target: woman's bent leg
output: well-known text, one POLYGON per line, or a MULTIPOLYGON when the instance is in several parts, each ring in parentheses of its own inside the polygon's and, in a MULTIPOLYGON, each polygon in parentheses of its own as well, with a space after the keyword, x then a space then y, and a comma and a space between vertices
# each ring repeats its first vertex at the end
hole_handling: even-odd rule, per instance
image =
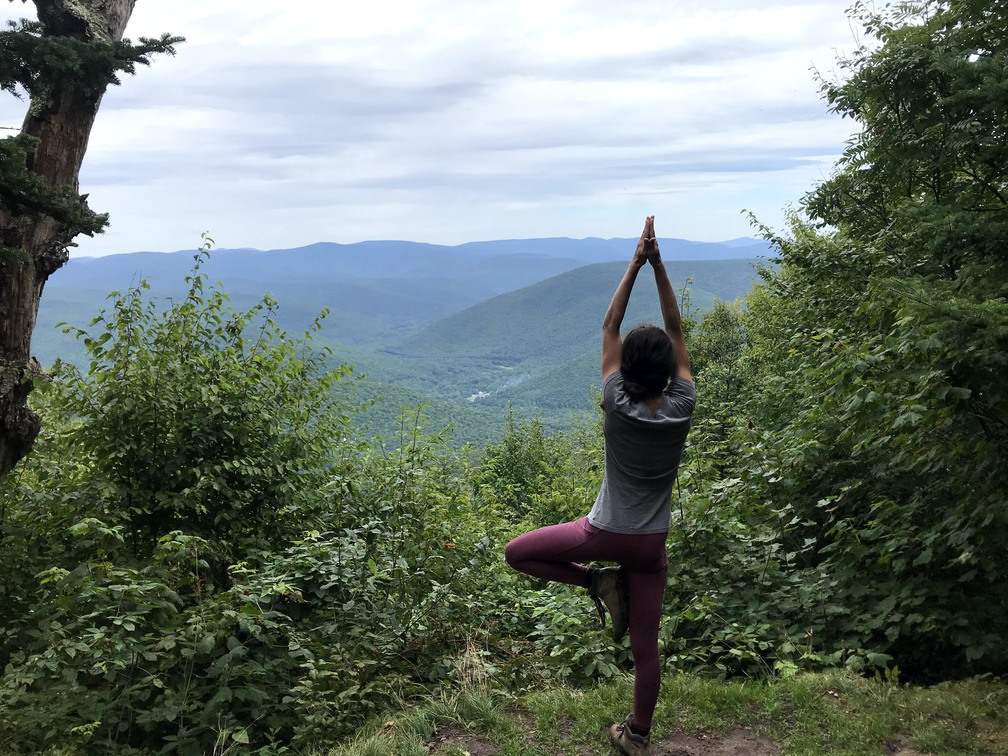
POLYGON ((573 560, 589 560, 602 558, 592 554, 591 543, 599 531, 587 526, 587 518, 542 528, 520 535, 507 544, 504 557, 512 568, 538 578, 587 588, 589 577, 589 568, 573 560))

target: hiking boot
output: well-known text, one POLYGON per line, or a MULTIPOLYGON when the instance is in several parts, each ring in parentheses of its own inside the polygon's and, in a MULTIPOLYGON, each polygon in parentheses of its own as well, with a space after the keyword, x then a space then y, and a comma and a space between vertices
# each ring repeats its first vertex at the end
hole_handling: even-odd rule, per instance
POLYGON ((629 726, 630 716, 624 722, 611 725, 608 731, 612 744, 627 756, 650 756, 650 737, 638 735, 632 732, 629 726))
POLYGON ((612 623, 611 631, 613 639, 618 642, 622 639, 628 630, 629 614, 629 593, 627 576, 622 567, 612 567, 603 569, 593 568, 591 572, 591 585, 588 590, 588 594, 593 600, 599 613, 601 624, 605 626, 605 610, 609 613, 612 623))

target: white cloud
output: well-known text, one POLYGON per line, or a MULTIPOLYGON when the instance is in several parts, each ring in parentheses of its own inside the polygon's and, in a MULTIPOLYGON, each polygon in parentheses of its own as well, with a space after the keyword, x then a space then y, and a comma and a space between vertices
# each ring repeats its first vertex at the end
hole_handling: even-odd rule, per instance
MULTIPOLYGON (((853 126, 827 113, 810 68, 832 69, 837 50, 852 50, 856 43, 842 4, 833 1, 752 3, 730 0, 660 2, 649 0, 523 0, 459 3, 442 0, 353 3, 307 1, 289 6, 261 0, 139 2, 127 32, 132 38, 170 32, 188 37, 175 58, 161 58, 105 95, 80 181, 92 207, 111 213, 112 225, 102 238, 81 240, 80 254, 191 247, 209 229, 221 246, 283 247, 312 242, 396 238, 443 243, 536 236, 633 236, 644 214, 657 214, 662 235, 712 240, 741 236, 750 230, 739 210, 747 207, 772 224, 828 171, 853 126)), ((0 126, 19 122, 24 105, 7 98, 0 102, 0 126)), ((31 6, 0 7, 0 18, 15 17, 31 6)))

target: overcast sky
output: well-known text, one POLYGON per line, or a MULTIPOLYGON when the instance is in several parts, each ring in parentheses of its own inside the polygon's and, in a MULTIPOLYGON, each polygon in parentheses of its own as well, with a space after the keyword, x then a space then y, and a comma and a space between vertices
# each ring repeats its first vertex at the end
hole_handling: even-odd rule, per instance
MULTIPOLYGON (((742 209, 779 228, 787 208, 827 175, 855 125, 826 112, 812 69, 835 78, 837 54, 850 54, 863 39, 846 14, 847 3, 836 0, 568 0, 399 0, 268 2, 261 0, 139 0, 126 34, 133 38, 169 32, 187 37, 175 58, 160 57, 104 96, 82 172, 81 185, 94 209, 111 213, 110 229, 96 239, 80 238, 75 255, 195 248, 208 230, 220 247, 292 247, 319 241, 398 239, 446 244, 502 238, 636 236, 646 214, 655 214, 659 236, 714 241, 754 235, 742 209)), ((19 126, 27 104, 0 94, 0 126, 19 126)), ((31 3, 0 3, 2 20, 33 12, 31 3)))

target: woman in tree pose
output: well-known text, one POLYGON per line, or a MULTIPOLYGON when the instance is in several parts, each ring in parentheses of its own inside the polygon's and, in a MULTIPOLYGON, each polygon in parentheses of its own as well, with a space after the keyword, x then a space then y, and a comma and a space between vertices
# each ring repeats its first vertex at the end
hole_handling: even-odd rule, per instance
POLYGON ((668 564, 664 546, 671 521, 671 494, 696 398, 677 300, 663 263, 654 231, 653 216, 649 216, 629 267, 617 287, 604 318, 602 328, 602 359, 605 465, 601 489, 587 517, 539 529, 515 538, 506 546, 505 557, 513 568, 539 578, 585 587, 594 601, 603 624, 608 610, 614 639, 619 641, 629 629, 634 666, 634 698, 632 714, 609 728, 610 739, 625 755, 650 755, 650 730, 660 684, 658 631, 668 564), (653 267, 665 329, 652 325, 637 326, 621 339, 620 328, 636 277, 646 262, 653 267), (619 567, 586 567, 582 561, 616 562, 619 567))

